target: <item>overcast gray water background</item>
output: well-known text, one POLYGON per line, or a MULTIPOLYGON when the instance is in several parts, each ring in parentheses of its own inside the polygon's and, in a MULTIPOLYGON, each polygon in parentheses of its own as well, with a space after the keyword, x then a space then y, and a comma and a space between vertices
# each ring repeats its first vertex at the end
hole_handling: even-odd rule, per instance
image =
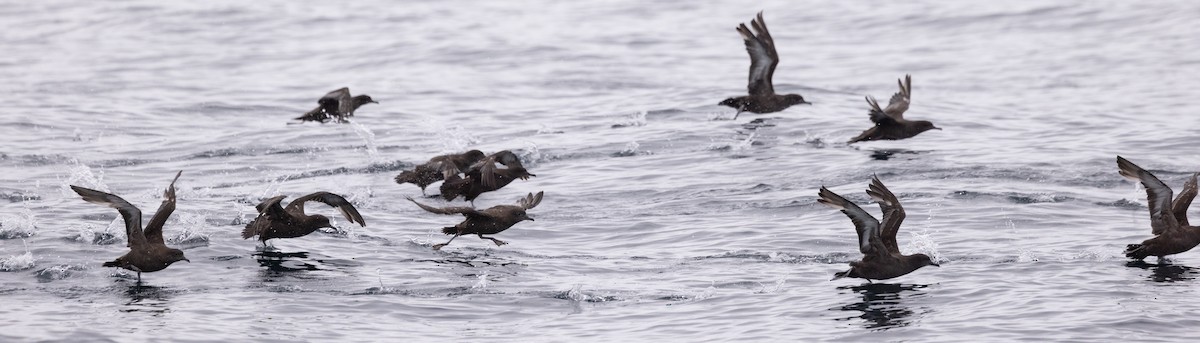
MULTIPOLYGON (((89 1, 67 0, 0 5, 0 91, 7 107, 0 129, 0 341, 67 339, 83 341, 244 340, 367 341, 404 340, 535 341, 1096 341, 1193 339, 1200 319, 1196 280, 1200 252, 1180 253, 1169 265, 1129 264, 1120 252, 1150 235, 1144 192, 1116 174, 1115 155, 1126 156, 1176 188, 1200 166, 1200 117, 1194 109, 1200 84, 1200 3, 1187 1, 843 2, 501 2, 89 1), (421 190, 392 182, 393 175, 435 155, 472 149, 516 151, 537 177, 479 197, 478 207, 511 203, 528 192, 546 191, 545 199, 527 221, 497 236, 511 244, 501 247, 467 236, 438 252, 429 247, 447 239, 436 230, 462 218, 426 213, 403 199, 421 190), (909 215, 899 237, 902 251, 932 253, 944 264, 875 285, 830 276, 858 257, 853 226, 843 214, 815 203, 822 184, 877 213, 863 190, 875 173, 899 196, 909 215), (181 247, 192 261, 144 275, 145 285, 136 287, 133 273, 99 265, 124 253, 124 232, 115 210, 81 201, 68 184, 109 190, 151 213, 178 169, 179 205, 165 228, 168 245, 181 247), (366 217, 365 229, 335 217, 342 230, 273 242, 289 258, 266 259, 239 233, 261 199, 285 193, 290 198, 322 189, 347 196, 366 217), (732 111, 715 103, 744 92, 749 61, 734 27, 763 10, 782 59, 774 78, 776 91, 802 94, 816 105, 730 121, 732 111), (888 99, 905 73, 913 75, 913 105, 905 117, 931 120, 944 129, 896 142, 842 143, 869 126, 863 95, 888 99), (381 102, 362 107, 349 125, 285 125, 326 92, 344 86, 381 102)), ((337 211, 314 203, 309 211, 334 216, 337 211)))

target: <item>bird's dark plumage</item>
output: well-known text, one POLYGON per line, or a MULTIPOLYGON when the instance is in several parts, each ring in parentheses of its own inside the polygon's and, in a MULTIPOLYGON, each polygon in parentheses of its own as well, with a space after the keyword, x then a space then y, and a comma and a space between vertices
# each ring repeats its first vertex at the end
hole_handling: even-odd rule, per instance
POLYGON ((281 205, 281 201, 286 196, 278 196, 265 200, 255 207, 259 213, 255 220, 247 224, 241 235, 245 240, 258 235, 259 240, 265 242, 269 239, 278 238, 293 238, 305 236, 323 227, 332 227, 328 217, 321 215, 307 215, 304 210, 305 203, 309 201, 317 201, 336 208, 352 223, 357 223, 365 228, 365 221, 353 205, 340 195, 327 192, 318 192, 300 197, 291 202, 286 208, 281 205))
POLYGON ((869 114, 874 126, 864 131, 859 135, 851 139, 848 143, 877 140, 895 140, 909 138, 929 130, 942 130, 928 121, 911 121, 904 118, 904 113, 909 107, 911 100, 911 76, 907 75, 903 80, 898 80, 900 91, 893 95, 886 108, 881 108, 876 100, 869 95, 865 98, 871 108, 869 114))
POLYGON ((105 205, 117 209, 126 224, 127 244, 131 251, 113 261, 103 263, 103 267, 118 267, 138 272, 139 283, 142 272, 153 272, 163 270, 173 263, 180 261, 188 261, 181 250, 166 247, 163 237, 163 226, 176 207, 175 183, 182 174, 181 170, 163 194, 163 202, 144 228, 142 226, 142 214, 139 209, 122 198, 112 194, 72 185, 71 188, 87 202, 105 205))
POLYGON ((529 173, 515 154, 508 150, 504 150, 490 155, 473 165, 461 176, 448 174, 440 189, 443 198, 448 201, 453 200, 459 196, 463 196, 468 201, 472 201, 483 193, 497 190, 517 179, 526 180, 537 175, 529 173), (499 168, 497 164, 505 166, 505 168, 499 168))
POLYGON ((508 244, 495 238, 483 236, 499 233, 524 220, 534 220, 525 212, 539 205, 543 197, 543 191, 536 194, 531 193, 517 201, 517 205, 499 205, 483 210, 478 210, 472 207, 449 207, 437 208, 419 203, 410 197, 408 199, 423 209, 433 213, 450 215, 455 214, 462 214, 467 218, 456 226, 443 228, 442 233, 449 235, 454 235, 447 243, 434 245, 433 249, 438 250, 451 242, 459 236, 473 234, 477 235, 482 239, 492 240, 497 246, 508 244))
POLYGON ((471 150, 464 153, 442 155, 434 157, 424 164, 416 166, 412 171, 403 171, 394 178, 398 184, 411 183, 418 185, 424 193, 427 186, 433 183, 444 180, 451 176, 467 172, 471 166, 487 157, 480 150, 471 150))
POLYGON ((340 123, 348 122, 345 119, 353 116, 355 110, 361 106, 368 103, 379 103, 367 95, 351 96, 349 89, 344 87, 330 92, 318 100, 319 106, 314 109, 295 119, 302 122, 309 121, 315 121, 324 123, 335 118, 340 123))
POLYGON ((879 280, 899 277, 927 265, 938 266, 928 255, 922 254, 904 255, 899 251, 896 239, 896 235, 905 216, 905 212, 895 195, 875 176, 867 192, 880 206, 883 216, 882 223, 858 206, 824 187, 820 189, 818 202, 840 210, 850 218, 854 224, 858 235, 859 250, 864 256, 862 260, 850 263, 851 269, 845 272, 836 273, 834 279, 845 277, 861 278, 869 280, 879 280))
POLYGON ((769 113, 781 111, 793 105, 800 104, 811 104, 798 94, 779 95, 774 92, 772 79, 774 71, 779 62, 779 58, 772 38, 767 28, 761 11, 751 22, 752 32, 744 23, 738 25, 737 30, 743 39, 752 62, 749 71, 748 95, 729 98, 722 101, 718 105, 728 106, 737 109, 739 114, 745 111, 756 113, 769 113))
POLYGON ((1177 197, 1172 198, 1172 190, 1152 174, 1118 155, 1117 160, 1120 175, 1132 180, 1138 181, 1146 188, 1153 237, 1144 241, 1140 244, 1130 244, 1125 252, 1126 256, 1140 260, 1150 256, 1156 256, 1161 260, 1165 256, 1185 252, 1200 244, 1200 227, 1190 226, 1186 217, 1187 208, 1197 194, 1197 173, 1191 176, 1177 197))

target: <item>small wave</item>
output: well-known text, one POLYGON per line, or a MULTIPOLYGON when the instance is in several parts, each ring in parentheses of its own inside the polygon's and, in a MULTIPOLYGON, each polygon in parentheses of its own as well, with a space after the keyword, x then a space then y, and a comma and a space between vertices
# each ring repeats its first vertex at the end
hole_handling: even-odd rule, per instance
POLYGON ((65 265, 58 265, 45 268, 36 272, 36 277, 38 281, 44 283, 69 278, 77 272, 85 271, 86 267, 79 265, 65 265))
POLYGON ((1049 193, 1028 193, 1008 192, 998 193, 978 192, 963 190, 952 192, 953 197, 961 199, 967 199, 990 198, 1002 199, 1008 202, 1019 204, 1050 203, 1058 203, 1075 200, 1075 198, 1067 196, 1049 193))
POLYGON ((11 192, 0 192, 0 198, 4 198, 9 200, 11 202, 22 202, 34 200, 40 200, 42 199, 40 195, 30 193, 26 193, 18 191, 11 192))
POLYGON ((569 290, 558 293, 553 296, 554 298, 576 302, 599 303, 617 301, 622 300, 618 297, 614 296, 606 296, 590 294, 587 293, 582 290, 583 286, 582 284, 575 284, 569 290))
POLYGON ((611 125, 611 128, 638 127, 645 126, 647 123, 647 116, 648 112, 644 111, 640 111, 635 113, 631 114, 619 119, 611 125))
POLYGON ((646 155, 650 154, 649 152, 639 151, 640 145, 637 141, 632 141, 627 143, 625 147, 620 151, 614 153, 610 156, 617 157, 626 157, 642 155, 646 155))

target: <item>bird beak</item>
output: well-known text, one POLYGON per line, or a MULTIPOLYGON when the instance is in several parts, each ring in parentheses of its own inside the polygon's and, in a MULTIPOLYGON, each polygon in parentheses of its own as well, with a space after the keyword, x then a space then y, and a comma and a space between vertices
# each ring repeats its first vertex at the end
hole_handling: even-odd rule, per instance
POLYGON ((182 260, 190 263, 190 260, 185 258, 182 260))
POLYGON ((940 130, 942 130, 942 128, 938 127, 933 127, 933 129, 940 130))
POLYGON ((935 267, 939 267, 940 269, 940 264, 936 263, 931 263, 930 265, 935 267))
POLYGON ((380 102, 372 100, 371 102, 370 100, 370 103, 374 103, 378 104, 380 102))
POLYGON ((535 221, 535 219, 531 217, 527 216, 524 218, 531 221, 535 221))
POLYGON ((804 101, 806 102, 802 102, 802 104, 813 105, 813 103, 811 102, 804 101))

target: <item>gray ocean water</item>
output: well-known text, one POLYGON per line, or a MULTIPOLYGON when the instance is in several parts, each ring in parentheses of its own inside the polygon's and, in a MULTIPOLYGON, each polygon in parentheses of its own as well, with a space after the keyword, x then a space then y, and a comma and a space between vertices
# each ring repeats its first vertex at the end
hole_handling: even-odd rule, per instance
POLYGON ((473 341, 1182 341, 1196 337, 1200 252, 1187 252, 1162 265, 1129 263, 1121 254, 1125 245, 1151 237, 1144 191, 1117 175, 1114 158, 1122 154, 1175 188, 1200 167, 1200 117, 1192 110, 1200 88, 1200 3, 1189 1, 822 2, 810 1, 601 2, 293 1, 116 2, 64 0, 0 5, 0 89, 7 107, 0 128, 0 341, 59 339, 78 341, 429 341, 451 339, 473 341), (528 192, 546 192, 534 218, 498 235, 508 246, 463 236, 440 252, 430 247, 447 239, 437 231, 462 219, 423 212, 403 198, 422 195, 416 186, 394 184, 392 176, 435 155, 468 149, 516 151, 536 177, 479 197, 478 207, 509 204, 528 192), (882 282, 829 278, 858 257, 853 226, 843 214, 815 203, 817 188, 827 186, 879 216, 863 190, 875 173, 898 195, 909 214, 899 236, 902 251, 932 253, 943 265, 882 282), (126 251, 122 224, 115 210, 81 201, 68 184, 112 191, 151 213, 178 169, 179 205, 165 228, 168 245, 182 248, 192 261, 144 275, 139 287, 132 272, 99 266, 126 251), (359 228, 318 203, 309 210, 334 217, 340 229, 273 243, 287 258, 266 258, 239 233, 261 199, 277 195, 297 196, 320 190, 343 194, 359 208, 369 225, 359 228), (777 92, 802 94, 816 105, 726 121, 734 112, 715 103, 745 93, 748 57, 734 28, 763 9, 782 60, 774 77, 777 92), (904 74, 913 74, 913 103, 906 118, 931 120, 944 129, 902 141, 843 144, 869 125, 863 95, 889 98, 904 74), (360 109, 350 125, 285 124, 314 107, 317 97, 342 86, 380 101, 360 109))

